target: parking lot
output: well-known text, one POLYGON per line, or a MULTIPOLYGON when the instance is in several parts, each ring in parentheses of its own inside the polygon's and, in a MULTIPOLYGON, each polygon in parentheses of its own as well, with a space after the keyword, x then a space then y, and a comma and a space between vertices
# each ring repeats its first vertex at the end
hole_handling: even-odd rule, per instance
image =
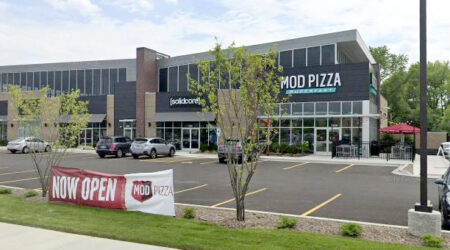
MULTIPOLYGON (((413 207, 415 202, 419 201, 419 179, 414 177, 398 176, 391 173, 395 168, 382 166, 367 166, 355 164, 328 164, 304 162, 270 161, 261 161, 250 185, 246 200, 247 209, 329 218, 354 220, 388 224, 407 225, 407 210, 413 207)), ((101 159, 95 154, 69 154, 60 165, 118 174, 145 172, 151 172, 168 169, 174 169, 175 200, 178 203, 196 204, 217 207, 234 207, 234 202, 226 165, 218 163, 217 159, 206 159, 186 157, 161 158, 153 159, 142 158, 136 161, 132 157, 120 158, 109 158, 101 159)), ((18 154, 14 155, 0 149, 0 185, 38 189, 40 185, 28 155, 18 154)), ((429 179, 429 198, 437 207, 437 189, 433 181, 429 179)))

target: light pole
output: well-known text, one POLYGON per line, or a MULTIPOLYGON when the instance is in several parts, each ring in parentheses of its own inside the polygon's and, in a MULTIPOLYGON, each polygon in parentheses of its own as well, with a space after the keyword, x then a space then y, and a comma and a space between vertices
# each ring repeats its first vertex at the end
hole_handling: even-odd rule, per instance
POLYGON ((432 212, 432 206, 427 204, 427 132, 428 128, 427 111, 427 43, 426 20, 426 0, 420 0, 420 123, 421 121, 420 129, 421 127, 420 136, 420 149, 421 147, 420 156, 420 203, 415 204, 415 211, 422 212, 432 212))

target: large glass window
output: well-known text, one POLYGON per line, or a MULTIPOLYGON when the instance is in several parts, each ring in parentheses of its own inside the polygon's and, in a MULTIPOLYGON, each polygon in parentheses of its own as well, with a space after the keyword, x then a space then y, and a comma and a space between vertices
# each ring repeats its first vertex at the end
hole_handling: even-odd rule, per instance
POLYGON ((283 68, 287 69, 292 68, 292 50, 288 50, 290 51, 281 51, 280 54, 280 65, 284 67, 283 68))
POLYGON ((316 103, 316 115, 326 115, 327 113, 327 106, 328 106, 326 102, 320 102, 316 103))
POLYGON ((327 118, 316 118, 316 127, 326 127, 328 126, 327 122, 327 118))
POLYGON ((170 67, 169 70, 169 92, 177 92, 178 78, 178 67, 170 67))
POLYGON ((34 72, 33 75, 33 88, 34 90, 38 90, 40 87, 40 76, 39 72, 34 72))
POLYGON ((314 118, 307 118, 303 119, 304 125, 303 123, 304 127, 314 127, 314 118))
POLYGON ((303 119, 301 118, 293 118, 292 121, 292 127, 302 127, 303 125, 302 123, 303 119))
POLYGON ((303 113, 302 108, 303 110, 303 103, 293 103, 292 106, 292 115, 302 115, 303 113))
POLYGON ((291 144, 296 145, 297 145, 301 144, 302 140, 302 128, 292 128, 291 143, 291 144))
POLYGON ((21 75, 20 73, 14 73, 14 85, 19 85, 19 86, 21 85, 20 81, 21 75))
POLYGON ((291 115, 291 104, 287 103, 283 104, 280 104, 280 115, 283 116, 287 116, 291 115))
POLYGON ((62 86, 62 72, 60 71, 56 71, 55 74, 55 92, 54 90, 55 95, 59 95, 61 94, 62 86))
POLYGON ((294 50, 294 67, 296 68, 301 67, 305 67, 306 65, 306 49, 302 48, 304 49, 298 49, 294 50))
POLYGON ((333 43, 332 45, 328 45, 322 46, 322 65, 331 65, 335 64, 335 46, 333 43))
POLYGON ((362 102, 358 101, 357 102, 353 102, 353 114, 362 114, 362 102))
POLYGON ((159 92, 167 92, 167 78, 168 70, 167 68, 163 68, 159 70, 159 92))
POLYGON ((316 66, 320 65, 320 46, 316 46, 318 47, 311 47, 307 49, 307 56, 308 66, 316 66))
POLYGON ((48 74, 48 84, 51 89, 51 90, 54 95, 55 91, 55 72, 53 71, 49 71, 48 74))
POLYGON ((314 115, 314 103, 304 103, 303 107, 304 105, 303 114, 306 115, 314 115))
POLYGON ((28 90, 32 90, 33 88, 33 73, 31 72, 27 72, 27 78, 26 76, 27 81, 27 85, 26 89, 28 90))
POLYGON ((191 78, 198 82, 198 66, 195 64, 190 64, 189 67, 189 74, 190 78, 191 78))
POLYGON ((77 73, 77 81, 76 79, 78 89, 80 90, 80 95, 84 95, 83 96, 86 94, 85 89, 85 71, 83 70, 77 70, 76 75, 77 73))
POLYGON ((352 114, 351 107, 351 102, 342 102, 342 113, 343 115, 352 114))
POLYGON ((307 129, 303 129, 303 143, 306 143, 308 147, 310 152, 313 152, 314 134, 314 128, 305 128, 307 129))
POLYGON ((43 87, 48 86, 47 77, 47 72, 40 72, 40 86, 43 87))
POLYGON ((281 128, 280 131, 280 144, 285 144, 289 145, 290 143, 290 128, 281 128))
POLYGON ((188 91, 188 81, 187 77, 188 71, 188 65, 183 65, 179 67, 179 91, 188 91))
POLYGON ((26 90, 26 76, 27 76, 25 72, 21 73, 20 74, 20 85, 23 90, 26 90))
POLYGON ((341 113, 341 102, 330 102, 329 105, 329 109, 328 113, 331 115, 340 115, 341 113))
POLYGON ((125 82, 127 81, 126 76, 127 73, 126 68, 119 68, 119 81, 120 83, 125 82))

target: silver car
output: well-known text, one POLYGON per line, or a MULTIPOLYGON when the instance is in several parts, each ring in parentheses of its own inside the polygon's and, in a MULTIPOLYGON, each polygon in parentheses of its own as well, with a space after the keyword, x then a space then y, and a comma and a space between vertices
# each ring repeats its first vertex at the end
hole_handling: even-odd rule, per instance
POLYGON ((20 152, 24 153, 35 152, 47 152, 51 151, 51 147, 49 143, 42 140, 36 137, 28 137, 24 138, 21 138, 11 141, 7 144, 7 150, 8 150, 12 153, 20 152))
POLYGON ((441 146, 440 150, 442 150, 442 154, 446 157, 444 158, 450 159, 450 142, 443 142, 442 144, 441 142, 440 148, 441 146))
POLYGON ((142 155, 146 155, 153 159, 160 155, 165 155, 171 157, 175 155, 175 147, 173 144, 165 142, 164 140, 158 137, 152 138, 139 138, 135 139, 131 145, 131 152, 134 159, 138 158, 142 155))

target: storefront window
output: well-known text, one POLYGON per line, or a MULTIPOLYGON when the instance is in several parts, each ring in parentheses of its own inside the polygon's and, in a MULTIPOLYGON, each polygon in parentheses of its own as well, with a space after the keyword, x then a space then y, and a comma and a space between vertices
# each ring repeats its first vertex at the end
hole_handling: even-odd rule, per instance
POLYGON ((331 115, 340 115, 341 113, 341 103, 339 102, 330 102, 329 105, 329 109, 328 113, 331 115))
POLYGON ((286 145, 290 144, 290 128, 281 128, 280 131, 280 144, 288 144, 286 145))
POLYGON ((279 119, 271 119, 272 127, 279 127, 279 119))
POLYGON ((342 143, 347 144, 349 144, 351 140, 351 129, 349 128, 343 128, 342 131, 342 143))
POLYGON ((327 113, 327 103, 325 102, 319 102, 321 103, 316 103, 316 115, 326 115, 327 113))
POLYGON ((172 141, 173 141, 172 127, 168 127, 170 128, 165 128, 165 135, 164 139, 169 142, 172 141))
POLYGON ((157 128, 156 131, 156 136, 162 138, 164 138, 164 129, 160 128, 157 128))
POLYGON ((354 144, 359 142, 361 138, 362 134, 362 132, 360 128, 353 128, 352 131, 352 143, 354 144))
POLYGON ((302 118, 293 118, 292 123, 292 127, 300 127, 304 126, 302 124, 302 118))
POLYGON ((200 143, 203 144, 208 144, 208 129, 201 129, 200 132, 200 143))
POLYGON ((304 103, 303 107, 304 106, 303 114, 306 115, 314 115, 314 103, 304 103))
POLYGON ((302 140, 302 128, 292 128, 292 135, 291 144, 296 145, 297 145, 301 144, 302 140))
POLYGON ((280 127, 290 127, 290 119, 281 119, 280 122, 280 127))
POLYGON ((327 127, 328 123, 327 125, 327 118, 316 118, 316 127, 327 127))
POLYGON ((304 127, 314 127, 314 119, 312 118, 305 118, 304 121, 304 127))
POLYGON ((351 127, 351 118, 342 118, 342 127, 351 127))
POLYGON ((291 104, 280 104, 280 115, 283 116, 287 116, 291 115, 291 104))
POLYGON ((353 102, 353 114, 362 114, 362 102, 358 101, 359 102, 353 102))
POLYGON ((292 115, 302 115, 303 103, 293 103, 292 106, 292 115))
POLYGON ((305 128, 307 129, 303 129, 303 143, 305 143, 307 144, 310 151, 313 152, 314 134, 314 129, 312 128, 305 128))
POLYGON ((330 127, 341 127, 341 118, 331 118, 329 119, 330 127))
POLYGON ((342 102, 342 114, 344 115, 348 114, 352 114, 351 109, 351 102, 342 102))
POLYGON ((355 117, 354 119, 353 117, 353 127, 360 127, 361 125, 361 119, 363 119, 359 117, 355 117))

